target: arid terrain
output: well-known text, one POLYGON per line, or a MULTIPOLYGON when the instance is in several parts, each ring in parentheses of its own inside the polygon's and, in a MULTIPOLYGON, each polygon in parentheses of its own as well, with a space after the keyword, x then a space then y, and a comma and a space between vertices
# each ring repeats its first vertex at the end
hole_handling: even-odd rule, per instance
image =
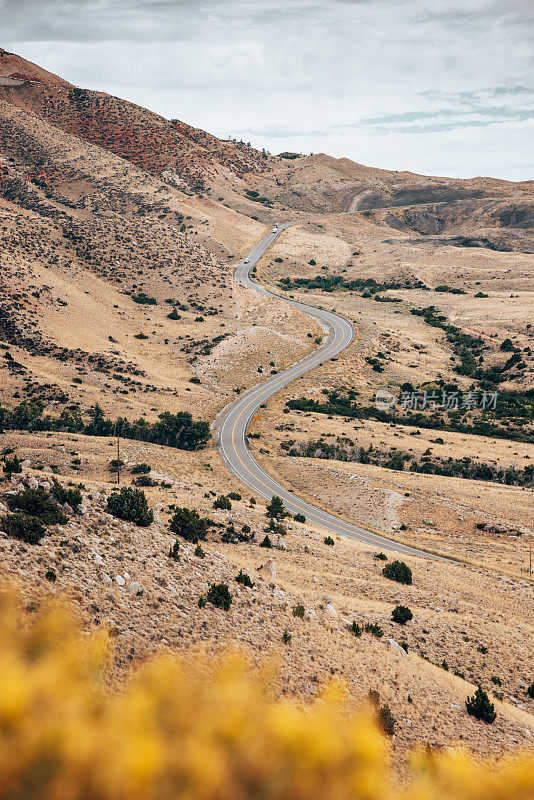
POLYGON ((244 649, 256 663, 271 655, 278 664, 276 690, 305 702, 334 674, 345 681, 354 704, 376 689, 395 717, 394 747, 401 753, 418 744, 439 748, 459 743, 493 757, 534 743, 534 674, 533 583, 529 560, 534 541, 534 182, 438 178, 367 168, 346 159, 260 152, 242 142, 226 141, 103 93, 80 88, 0 49, 0 453, 0 510, 4 516, 23 491, 54 492, 54 481, 81 492, 82 500, 33 544, 0 532, 1 580, 18 586, 29 612, 48 594, 67 595, 89 631, 104 626, 116 640, 118 675, 156 651, 244 649), (304 521, 285 519, 286 532, 267 531, 266 504, 227 473, 209 431, 218 413, 242 390, 303 357, 318 345, 324 332, 312 319, 282 301, 289 296, 336 311, 356 323, 356 339, 339 357, 306 374, 271 399, 252 422, 249 441, 263 468, 301 496, 373 532, 450 557, 449 561, 405 557, 414 579, 410 586, 386 579, 381 570, 397 556, 339 537, 325 544, 325 531, 304 521), (281 296, 267 299, 234 283, 233 266, 275 222, 358 209, 365 213, 324 218, 286 229, 258 265, 256 277, 281 296), (121 417, 136 432, 120 439, 120 484, 144 490, 155 519, 141 526, 112 514, 107 502, 117 483, 115 423, 121 417), (199 543, 179 538, 169 527, 176 508, 193 509, 212 523, 199 543), (479 683, 488 691, 498 716, 491 726, 466 714, 465 701, 479 683), (162 416, 183 414, 188 440, 152 435, 162 416), (211 583, 229 586, 233 599, 228 611, 202 602, 211 583), (409 607, 414 617, 402 626, 391 619, 398 605, 409 607), (378 390, 388 394, 390 406, 377 407, 378 390), (255 586, 235 582, 241 570, 255 586), (273 548, 259 547, 268 532, 273 548))

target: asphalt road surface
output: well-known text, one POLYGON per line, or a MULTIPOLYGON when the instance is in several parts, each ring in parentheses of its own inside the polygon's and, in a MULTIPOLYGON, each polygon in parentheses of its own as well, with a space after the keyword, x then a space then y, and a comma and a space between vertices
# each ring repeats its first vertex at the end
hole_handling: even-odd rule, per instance
MULTIPOLYGON (((273 394, 310 370, 340 353, 353 341, 355 331, 352 323, 337 314, 283 297, 281 299, 317 320, 325 332, 321 347, 290 367, 246 391, 220 412, 214 426, 219 451, 227 468, 241 481, 261 496, 270 500, 274 494, 281 497, 286 508, 293 514, 303 514, 308 522, 321 526, 327 531, 354 539, 381 550, 385 549, 406 555, 440 558, 434 555, 391 540, 347 522, 300 499, 264 471, 255 459, 247 440, 247 430, 254 414, 273 394)), ((249 273, 252 268, 285 228, 338 214, 317 217, 280 224, 277 231, 270 230, 242 261, 237 264, 234 275, 237 282, 262 294, 280 297, 252 280, 249 273)), ((341 212, 353 214, 362 212, 341 212)))

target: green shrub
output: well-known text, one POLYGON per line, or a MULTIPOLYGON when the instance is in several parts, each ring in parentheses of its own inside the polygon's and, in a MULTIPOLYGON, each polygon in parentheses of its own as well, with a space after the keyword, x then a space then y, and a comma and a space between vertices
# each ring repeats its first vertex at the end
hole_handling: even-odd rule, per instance
POLYGON ((228 498, 231 500, 239 501, 243 498, 242 497, 239 493, 235 492, 231 492, 228 494, 228 498))
POLYGON ((197 511, 186 508, 178 507, 175 511, 170 523, 170 530, 178 535, 185 540, 196 544, 200 541, 206 539, 208 529, 212 523, 209 519, 200 517, 197 511))
POLYGON ((201 546, 199 542, 195 548, 194 555, 202 559, 204 559, 206 555, 201 546))
POLYGON ((118 518, 127 521, 132 522, 142 527, 146 527, 152 523, 154 518, 153 511, 149 508, 145 494, 141 489, 137 489, 130 487, 122 487, 120 492, 114 492, 108 497, 107 506, 109 513, 118 518))
POLYGON ((35 517, 20 513, 3 516, 0 520, 0 529, 10 537, 18 539, 28 544, 37 544, 46 532, 45 528, 39 519, 35 517))
POLYGON ((231 510, 232 506, 229 497, 224 495, 220 495, 213 503, 213 508, 216 509, 231 510))
POLYGON ((269 503, 266 508, 266 516, 279 521, 288 516, 289 512, 285 508, 282 499, 278 496, 274 495, 269 503))
POLYGON ((63 524, 68 521, 68 517, 63 514, 54 499, 44 489, 40 488, 34 489, 27 488, 22 491, 7 498, 7 505, 12 510, 19 511, 31 517, 38 518, 43 525, 63 524))
POLYGON ((238 575, 236 576, 235 580, 239 583, 245 587, 249 588, 253 588, 255 584, 247 574, 241 569, 238 575))
POLYGON ((385 566, 382 570, 382 574, 386 577, 401 584, 412 585, 412 573, 409 567, 403 562, 396 560, 385 566))
POLYGON ((527 694, 530 698, 534 699, 534 680, 527 689, 527 694))
POLYGON ((206 599, 204 595, 201 595, 199 598, 198 603, 198 607, 202 609, 203 608, 205 608, 206 604, 206 599))
POLYGON ((381 638, 383 635, 383 631, 381 627, 376 623, 365 623, 364 628, 365 632, 370 633, 377 638, 381 638))
POLYGON ((392 714, 388 704, 383 704, 378 710, 377 716, 379 725, 386 736, 394 736, 396 721, 392 714))
POLYGON ((374 555, 374 558, 378 560, 384 561, 387 560, 387 556, 382 552, 379 553, 374 555))
POLYGON ((22 463, 19 458, 15 455, 12 459, 6 457, 3 464, 3 472, 7 474, 8 476, 15 473, 22 473, 22 463))
POLYGON ((305 615, 305 608, 303 604, 298 603, 293 609, 293 616, 296 617, 303 619, 305 615))
POLYGON ((362 633, 362 629, 360 625, 355 621, 353 621, 350 627, 351 632, 357 637, 360 637, 362 633))
POLYGON ((207 601, 217 607, 222 608, 226 611, 228 611, 232 601, 232 597, 228 585, 224 583, 218 584, 211 584, 207 593, 207 601))
POLYGON ((132 479, 132 484, 133 484, 139 487, 153 487, 158 485, 157 481, 156 481, 149 475, 144 474, 136 477, 132 479))
POLYGON ((131 299, 135 302, 139 304, 146 305, 157 305, 157 300, 143 292, 141 292, 136 295, 132 294, 131 299))
POLYGON ((306 517, 302 514, 298 513, 293 516, 294 520, 300 523, 305 523, 306 521, 306 517))
POLYGON ((492 705, 487 694, 479 685, 474 695, 465 701, 468 714, 476 718, 489 724, 493 723, 496 718, 496 714, 493 703, 492 705))
POLYGON ((51 582, 55 582, 57 578, 56 574, 53 570, 49 569, 45 574, 45 579, 51 582))
POLYGON ((51 493, 60 504, 66 503, 74 509, 82 503, 82 494, 78 488, 66 488, 59 483, 57 479, 53 478, 53 487, 51 493))
POLYGON ((292 635, 289 631, 285 630, 282 636, 282 640, 284 644, 290 644, 292 640, 292 635))
POLYGON ((179 543, 176 539, 174 543, 171 547, 169 551, 169 557, 173 560, 177 562, 180 561, 179 547, 179 543))
POLYGON ((395 732, 395 726, 396 722, 388 705, 386 704, 380 705, 380 693, 374 689, 369 692, 369 700, 371 704, 375 709, 376 716, 379 726, 384 733, 389 736, 393 736, 395 732))
POLYGON ((141 463, 133 466, 131 470, 131 474, 135 475, 140 474, 148 474, 151 470, 151 466, 145 463, 141 463))
POLYGON ((268 535, 266 535, 264 539, 260 542, 259 546, 261 547, 268 548, 272 548, 272 543, 268 535))
POLYGON ((403 625, 407 622, 413 619, 413 615, 410 609, 406 606, 398 605, 393 609, 392 614, 392 620, 396 623, 403 625))
POLYGON ((334 542, 333 538, 329 536, 328 536, 324 538, 324 544, 330 546, 334 546, 335 543, 334 542))

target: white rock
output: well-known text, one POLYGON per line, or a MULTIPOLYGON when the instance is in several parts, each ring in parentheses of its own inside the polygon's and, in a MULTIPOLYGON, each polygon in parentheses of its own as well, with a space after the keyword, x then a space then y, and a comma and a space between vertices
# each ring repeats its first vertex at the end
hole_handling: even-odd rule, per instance
POLYGON ((120 575, 117 575, 115 578, 116 583, 121 587, 123 587, 124 586, 126 582, 124 578, 120 575))
POLYGON ((338 617, 338 613, 334 607, 331 603, 327 603, 326 607, 326 611, 333 617, 337 618, 338 617))
POLYGON ((124 576, 125 580, 130 580, 130 575, 126 572, 125 571, 124 576))
POLYGON ((0 502, 0 513, 3 513, 7 512, 7 508, 4 504, 0 502))
POLYGON ((99 554, 95 554, 94 556, 94 560, 96 564, 100 566, 104 564, 105 563, 103 558, 99 554))
POLYGON ((77 506, 77 510, 76 508, 78 514, 83 516, 84 515, 87 513, 87 506, 81 504, 77 506))
POLYGON ((71 515, 74 513, 72 508, 68 503, 64 503, 61 507, 62 512, 67 515, 71 515))
POLYGON ((31 462, 29 459, 25 459, 21 464, 22 469, 25 470, 29 469, 31 466, 31 462))
POLYGON ((102 575, 102 579, 103 583, 107 585, 111 584, 112 580, 110 576, 107 573, 103 572, 102 575))
POLYGON ((33 489, 37 489, 39 485, 38 482, 34 477, 30 477, 30 478, 27 483, 28 488, 33 489))
POLYGON ((50 491, 52 487, 51 483, 47 481, 41 481, 39 485, 46 491, 50 491))
POLYGON ((140 592, 144 592, 145 590, 143 586, 139 583, 135 581, 133 581, 129 584, 128 589, 132 594, 136 595, 140 592))
POLYGON ((318 579, 317 576, 313 576, 313 581, 314 583, 318 583, 318 579))
POLYGON ((407 654, 403 647, 402 647, 394 640, 390 638, 389 637, 388 642, 390 649, 398 655, 405 656, 407 656, 407 654))
POLYGON ((259 571, 263 572, 267 572, 271 577, 275 578, 277 577, 276 568, 275 564, 274 559, 270 558, 265 564, 260 567, 259 571))

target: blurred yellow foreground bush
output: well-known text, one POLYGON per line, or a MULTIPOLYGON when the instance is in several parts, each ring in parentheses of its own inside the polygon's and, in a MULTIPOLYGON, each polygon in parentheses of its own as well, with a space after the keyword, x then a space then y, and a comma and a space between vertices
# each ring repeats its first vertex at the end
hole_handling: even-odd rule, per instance
POLYGON ((411 784, 402 791, 393 787, 385 742, 366 710, 355 715, 344 712, 341 688, 332 687, 307 710, 269 695, 266 675, 251 672, 239 658, 229 656, 213 668, 194 670, 190 663, 168 657, 156 659, 135 674, 119 692, 106 689, 110 652, 104 635, 83 636, 68 615, 56 606, 27 616, 21 611, 13 594, 0 594, 0 798, 58 800, 78 799, 103 800, 361 800, 524 800, 534 797, 534 769, 526 759, 504 764, 495 771, 475 765, 459 753, 417 762, 411 784))

